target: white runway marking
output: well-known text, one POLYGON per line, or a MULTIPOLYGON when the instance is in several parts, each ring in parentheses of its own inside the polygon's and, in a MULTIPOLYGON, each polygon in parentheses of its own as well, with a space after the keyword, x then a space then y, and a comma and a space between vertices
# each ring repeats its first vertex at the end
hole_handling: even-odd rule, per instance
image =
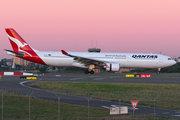
POLYGON ((106 109, 110 109, 111 107, 104 106, 100 106, 106 109))
POLYGON ((180 115, 173 115, 171 116, 176 116, 180 117, 180 115))
POLYGON ((28 86, 24 85, 24 83, 31 81, 35 81, 33 80, 28 80, 26 81, 25 81, 18 83, 24 87, 26 87, 32 89, 39 90, 39 89, 28 86))
POLYGON ((119 105, 110 105, 113 107, 119 107, 119 105))
POLYGON ((81 79, 83 78, 73 78, 71 79, 69 80, 76 80, 81 79))
POLYGON ((117 77, 108 77, 111 78, 119 78, 117 77))

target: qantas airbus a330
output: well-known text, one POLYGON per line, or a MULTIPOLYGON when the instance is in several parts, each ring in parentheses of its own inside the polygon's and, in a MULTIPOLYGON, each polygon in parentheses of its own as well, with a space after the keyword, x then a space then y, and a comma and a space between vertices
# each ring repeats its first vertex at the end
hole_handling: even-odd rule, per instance
POLYGON ((9 50, 5 49, 7 52, 7 54, 15 56, 26 60, 45 65, 56 66, 68 66, 72 67, 72 66, 76 67, 87 68, 89 69, 85 71, 86 74, 90 73, 92 74, 94 73, 93 69, 95 68, 102 69, 106 69, 106 71, 113 71, 115 72, 120 70, 120 68, 162 68, 174 65, 176 62, 170 57, 164 55, 158 54, 153 54, 133 53, 99 53, 79 52, 67 52, 63 50, 60 51, 62 52, 44 52, 33 49, 27 42, 23 40, 20 36, 14 29, 10 28, 5 28, 6 32, 12 46, 13 50, 9 50))

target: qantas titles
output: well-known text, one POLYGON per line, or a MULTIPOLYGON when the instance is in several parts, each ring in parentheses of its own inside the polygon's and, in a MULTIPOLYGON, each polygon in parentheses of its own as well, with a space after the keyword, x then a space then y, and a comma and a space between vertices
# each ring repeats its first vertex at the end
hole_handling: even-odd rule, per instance
POLYGON ((159 57, 156 55, 132 55, 132 58, 139 59, 155 59, 159 57))

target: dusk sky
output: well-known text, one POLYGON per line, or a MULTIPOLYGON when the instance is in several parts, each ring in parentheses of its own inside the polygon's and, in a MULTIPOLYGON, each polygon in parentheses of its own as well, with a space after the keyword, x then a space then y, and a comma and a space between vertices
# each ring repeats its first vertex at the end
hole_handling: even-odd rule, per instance
POLYGON ((0 59, 5 58, 12 58, 12 56, 7 55, 4 49, 8 49, 12 50, 11 46, 5 31, 5 28, 14 28, 21 36, 21 37, 35 49, 42 51, 59 51, 64 50, 74 52, 87 52, 87 49, 91 47, 96 47, 96 40, 97 42, 97 47, 101 48, 102 52, 131 53, 160 53, 173 57, 180 57, 180 0, 1 0, 0 3, 0 54, 0 59))

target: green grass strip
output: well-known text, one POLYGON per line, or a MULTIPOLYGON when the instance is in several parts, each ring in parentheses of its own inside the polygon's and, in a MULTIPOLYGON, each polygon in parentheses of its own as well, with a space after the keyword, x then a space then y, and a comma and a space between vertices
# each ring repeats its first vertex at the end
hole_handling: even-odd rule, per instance
POLYGON ((180 84, 153 84, 133 83, 110 83, 90 82, 47 82, 41 81, 34 83, 28 85, 32 86, 47 89, 49 89, 56 92, 59 92, 73 95, 91 97, 89 96, 93 95, 93 98, 107 100, 114 101, 118 101, 123 95, 122 102, 130 103, 131 100, 139 100, 139 104, 141 105, 150 106, 154 107, 154 100, 150 97, 153 96, 154 98, 158 96, 158 98, 156 101, 156 107, 169 109, 180 110, 180 106, 177 104, 180 104, 180 84))

